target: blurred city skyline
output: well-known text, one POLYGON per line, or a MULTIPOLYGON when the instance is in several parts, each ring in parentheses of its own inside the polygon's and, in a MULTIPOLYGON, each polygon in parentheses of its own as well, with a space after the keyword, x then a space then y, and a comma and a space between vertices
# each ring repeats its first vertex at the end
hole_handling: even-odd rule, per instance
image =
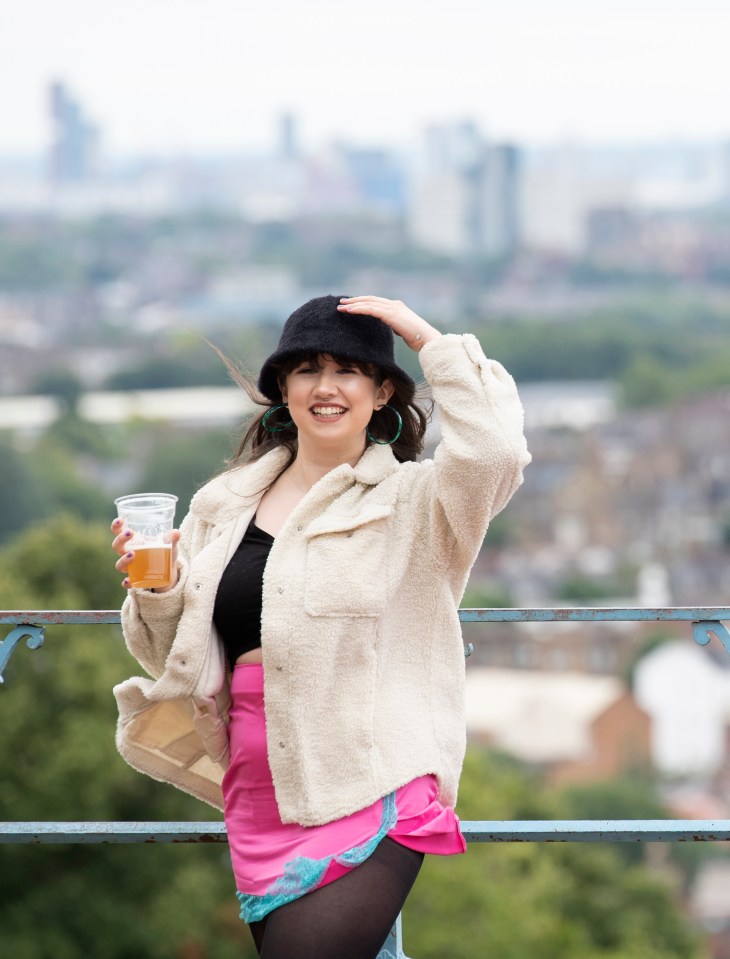
POLYGON ((373 0, 364 8, 352 9, 331 0, 275 0, 251 8, 222 0, 205 3, 131 0, 122 9, 75 0, 54 8, 37 0, 26 0, 0 26, 0 156, 39 155, 48 149, 47 88, 55 80, 64 80, 83 102, 91 122, 101 127, 108 155, 261 151, 270 145, 275 118, 285 112, 297 116, 304 150, 334 139, 409 147, 427 125, 462 118, 474 119, 491 138, 535 145, 564 141, 633 143, 663 140, 724 140, 730 138, 727 106, 730 84, 723 51, 730 24, 730 7, 721 0, 698 0, 694 3, 619 0, 599 9, 571 0, 541 6, 537 0, 519 0, 498 9, 469 0, 453 0, 448 5, 432 0, 373 0))

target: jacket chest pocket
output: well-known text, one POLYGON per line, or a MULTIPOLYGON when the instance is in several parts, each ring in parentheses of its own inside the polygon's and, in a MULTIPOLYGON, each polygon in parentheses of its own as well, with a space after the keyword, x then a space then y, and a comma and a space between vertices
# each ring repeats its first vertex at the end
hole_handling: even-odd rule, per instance
POLYGON ((321 516, 310 525, 305 534, 307 542, 305 581, 305 612, 314 616, 351 617, 376 617, 382 613, 387 603, 388 581, 388 522, 393 507, 380 507, 354 516, 321 516))

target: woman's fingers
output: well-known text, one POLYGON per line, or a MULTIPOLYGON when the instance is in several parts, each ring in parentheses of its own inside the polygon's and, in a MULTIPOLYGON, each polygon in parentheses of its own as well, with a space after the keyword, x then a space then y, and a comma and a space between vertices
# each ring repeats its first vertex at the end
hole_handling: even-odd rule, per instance
POLYGON ((130 563, 134 557, 134 551, 129 551, 119 558, 115 564, 116 569, 121 572, 126 572, 130 563))
MULTIPOLYGON (((132 530, 125 528, 123 519, 117 517, 111 524, 112 532, 116 534, 112 542, 112 548, 120 557, 114 565, 119 572, 126 573, 134 557, 134 550, 129 545, 134 534, 132 530)), ((177 548, 180 538, 180 530, 174 529, 168 535, 172 550, 171 565, 177 581, 177 548)), ((121 585, 128 590, 131 586, 129 579, 125 578, 121 585)))
POLYGON ((111 526, 112 532, 116 534, 112 544, 112 549, 116 552, 121 555, 127 552, 129 542, 133 536, 133 532, 129 529, 125 529, 122 518, 116 518, 111 526))
POLYGON ((400 300, 390 300, 385 298, 368 295, 366 296, 342 297, 338 308, 341 312, 371 315, 386 323, 397 335, 401 336, 408 346, 417 352, 428 342, 440 336, 439 332, 400 300))

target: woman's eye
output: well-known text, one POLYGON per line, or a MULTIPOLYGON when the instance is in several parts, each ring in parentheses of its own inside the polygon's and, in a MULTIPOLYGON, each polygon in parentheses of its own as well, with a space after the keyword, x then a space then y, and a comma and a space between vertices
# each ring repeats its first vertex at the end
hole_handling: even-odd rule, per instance
POLYGON ((342 368, 337 372, 341 373, 348 374, 353 374, 357 372, 355 368, 342 368))

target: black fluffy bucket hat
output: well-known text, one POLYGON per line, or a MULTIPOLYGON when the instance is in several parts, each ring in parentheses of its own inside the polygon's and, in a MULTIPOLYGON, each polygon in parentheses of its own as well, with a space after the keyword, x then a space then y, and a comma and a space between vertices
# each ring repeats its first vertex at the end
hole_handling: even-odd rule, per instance
POLYGON ((277 368, 282 362, 301 354, 330 354, 356 362, 373 364, 389 377, 398 379, 415 391, 415 384, 412 378, 396 364, 394 356, 394 336, 392 330, 379 319, 367 315, 342 313, 337 310, 341 297, 330 295, 311 299, 293 312, 284 325, 277 349, 263 364, 258 381, 258 390, 273 403, 281 403, 282 397, 277 378, 277 368))

